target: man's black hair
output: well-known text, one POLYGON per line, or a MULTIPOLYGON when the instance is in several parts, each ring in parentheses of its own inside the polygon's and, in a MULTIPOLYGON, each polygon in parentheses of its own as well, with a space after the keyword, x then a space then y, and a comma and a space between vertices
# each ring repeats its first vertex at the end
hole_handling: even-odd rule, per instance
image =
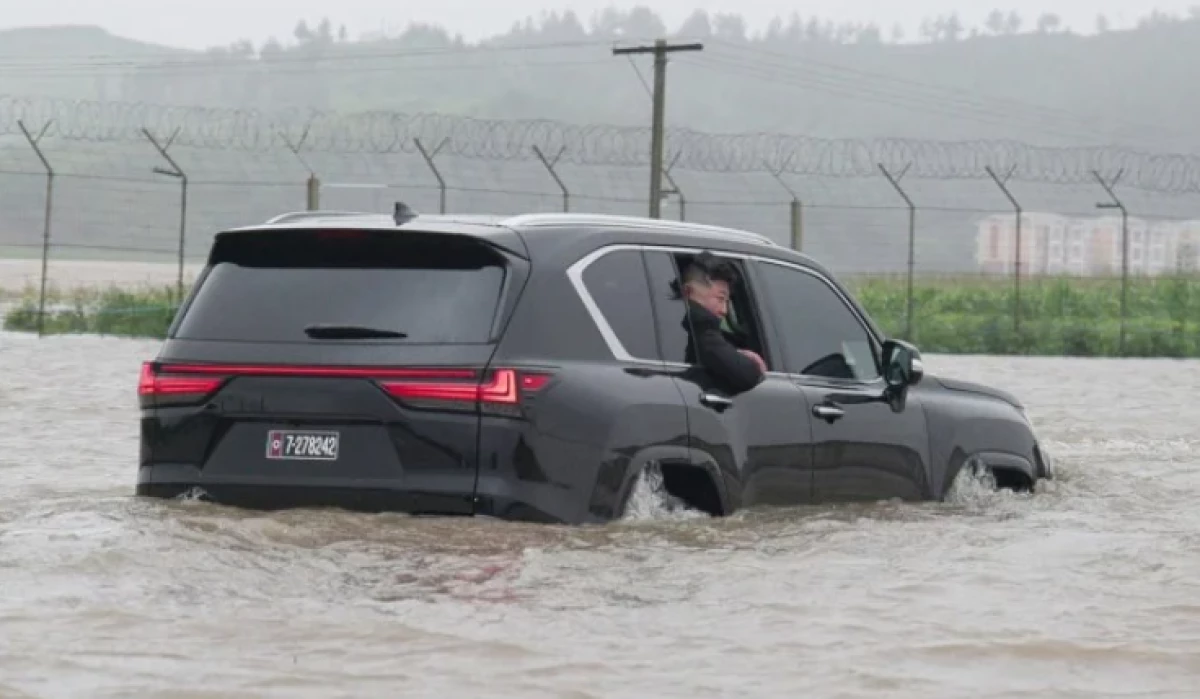
POLYGON ((670 284, 672 293, 670 298, 677 300, 682 298, 682 285, 692 281, 696 281, 707 284, 712 281, 722 281, 726 283, 732 288, 737 282, 738 274, 735 266, 727 260, 718 257, 706 250, 698 254, 688 263, 683 271, 680 279, 672 280, 670 284))
POLYGON ((721 281, 733 286, 737 280, 737 270, 730 261, 714 256, 710 251, 704 251, 695 256, 684 272, 683 277, 684 284, 690 281, 708 282, 713 281, 721 281))

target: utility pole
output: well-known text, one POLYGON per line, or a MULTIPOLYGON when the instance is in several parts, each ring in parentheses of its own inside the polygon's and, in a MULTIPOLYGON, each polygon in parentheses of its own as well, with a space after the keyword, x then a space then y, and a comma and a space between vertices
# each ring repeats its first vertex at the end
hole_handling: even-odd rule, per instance
POLYGON ((703 43, 670 44, 664 39, 659 39, 651 46, 646 45, 613 49, 613 55, 654 54, 653 105, 650 165, 649 217, 660 218, 663 179, 665 90, 667 55, 675 52, 703 50, 703 43))

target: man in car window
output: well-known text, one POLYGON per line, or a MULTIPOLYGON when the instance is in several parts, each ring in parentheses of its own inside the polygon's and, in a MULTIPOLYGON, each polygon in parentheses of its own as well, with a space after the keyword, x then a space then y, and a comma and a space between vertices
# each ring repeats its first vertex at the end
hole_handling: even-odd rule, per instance
POLYGON ((696 256, 683 272, 681 294, 687 305, 687 315, 683 321, 685 330, 690 330, 685 362, 700 365, 732 393, 740 393, 752 389, 765 377, 766 367, 764 360, 755 352, 735 346, 722 331, 721 324, 727 313, 730 294, 737 274, 732 264, 721 260, 706 251, 696 256))

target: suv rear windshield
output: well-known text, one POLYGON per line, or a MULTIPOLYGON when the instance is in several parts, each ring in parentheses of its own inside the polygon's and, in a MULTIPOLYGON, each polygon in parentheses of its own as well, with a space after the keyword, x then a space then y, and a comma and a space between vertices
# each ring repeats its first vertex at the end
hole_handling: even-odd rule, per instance
POLYGON ((310 337, 304 330, 314 325, 356 326, 404 333, 403 339, 370 340, 414 344, 487 343, 500 300, 506 273, 505 260, 493 249, 467 238, 406 232, 373 233, 364 231, 281 231, 235 234, 217 242, 210 259, 211 268, 172 335, 180 339, 275 342, 331 342, 310 337))

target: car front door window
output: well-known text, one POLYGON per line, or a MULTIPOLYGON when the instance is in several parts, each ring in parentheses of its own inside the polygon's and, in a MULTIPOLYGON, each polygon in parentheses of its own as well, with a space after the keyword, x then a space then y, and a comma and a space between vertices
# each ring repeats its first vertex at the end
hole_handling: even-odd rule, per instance
POLYGON ((871 336, 846 303, 829 284, 814 274, 789 266, 761 261, 757 266, 771 300, 779 327, 785 366, 788 373, 865 382, 873 381, 881 376, 871 336))

